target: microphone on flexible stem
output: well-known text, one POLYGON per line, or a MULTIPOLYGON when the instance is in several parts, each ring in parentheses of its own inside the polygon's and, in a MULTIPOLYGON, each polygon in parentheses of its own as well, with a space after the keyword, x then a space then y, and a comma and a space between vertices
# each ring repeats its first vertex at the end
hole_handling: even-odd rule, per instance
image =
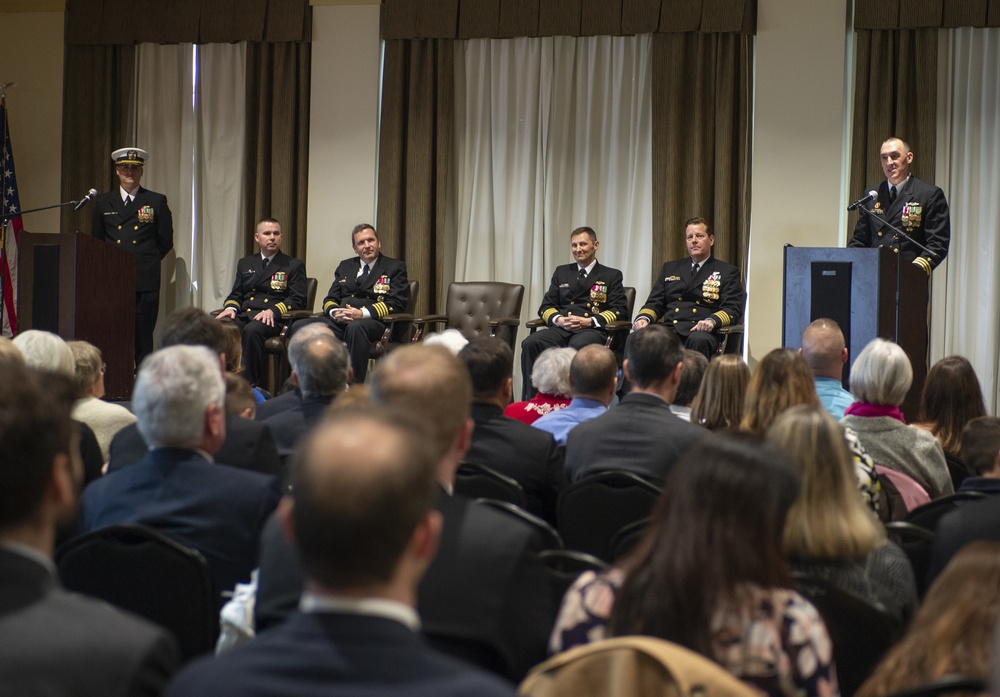
POLYGON ((869 190, 865 196, 849 205, 847 209, 848 211, 852 211, 860 207, 869 201, 877 199, 878 195, 877 190, 869 190))
POLYGON ((73 210, 77 211, 83 207, 87 203, 92 200, 96 197, 98 193, 96 189, 91 188, 86 196, 81 200, 76 203, 73 210))

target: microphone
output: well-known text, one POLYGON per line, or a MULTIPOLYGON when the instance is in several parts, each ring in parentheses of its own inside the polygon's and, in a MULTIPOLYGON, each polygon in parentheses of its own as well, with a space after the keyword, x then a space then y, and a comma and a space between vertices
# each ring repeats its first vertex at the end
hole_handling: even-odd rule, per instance
POLYGON ((849 205, 847 209, 848 211, 852 211, 860 207, 864 204, 872 200, 877 199, 878 195, 877 190, 869 190, 865 196, 849 205))
POLYGON ((85 205, 96 197, 98 193, 96 189, 91 188, 86 196, 81 200, 76 203, 73 210, 77 211, 85 205))

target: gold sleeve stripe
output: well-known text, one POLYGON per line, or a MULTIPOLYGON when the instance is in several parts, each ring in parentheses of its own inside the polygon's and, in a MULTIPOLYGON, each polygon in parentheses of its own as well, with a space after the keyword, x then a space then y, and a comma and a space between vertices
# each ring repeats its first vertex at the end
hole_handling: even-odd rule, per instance
POLYGON ((328 301, 324 303, 323 310, 325 314, 329 312, 329 310, 340 306, 334 301, 328 301))
POLYGON ((617 313, 613 311, 602 311, 599 316, 603 318, 607 322, 613 322, 617 320, 617 313))
POLYGON ((383 302, 378 302, 370 307, 370 312, 374 312, 378 317, 380 319, 385 317, 388 313, 388 309, 387 305, 383 302))
POLYGON ((546 310, 541 314, 541 318, 547 325, 552 317, 557 314, 558 314, 558 310, 554 308, 550 308, 546 310))
POLYGON ((642 309, 637 316, 645 316, 651 318, 651 321, 654 322, 658 321, 659 318, 655 312, 649 309, 642 309))
POLYGON ((922 257, 917 257, 913 263, 919 266, 929 275, 931 274, 931 267, 930 263, 926 258, 922 257))
POLYGON ((731 322, 731 317, 724 311, 719 311, 711 315, 718 318, 721 322, 721 326, 728 326, 731 322))
POLYGON ((286 313, 290 311, 290 308, 284 303, 282 302, 275 305, 276 310, 281 313, 286 313))
POLYGON ((241 310, 241 305, 238 301, 234 300, 227 300, 224 304, 224 308, 232 307, 237 310, 241 310))

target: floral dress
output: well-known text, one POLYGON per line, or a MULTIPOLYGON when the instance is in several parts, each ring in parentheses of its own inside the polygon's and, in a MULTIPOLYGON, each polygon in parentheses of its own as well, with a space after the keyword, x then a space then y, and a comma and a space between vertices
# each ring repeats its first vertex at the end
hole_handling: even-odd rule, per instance
MULTIPOLYGON (((833 664, 832 645, 824 623, 813 606, 793 590, 782 588, 763 589, 750 583, 740 587, 738 601, 721 608, 712 619, 712 658, 732 674, 774 697, 832 697, 839 694, 833 664)), ((607 626, 616 593, 623 580, 622 571, 614 568, 600 573, 589 571, 581 575, 566 593, 550 639, 550 650, 555 653, 583 644, 601 640, 607 636, 607 626)))

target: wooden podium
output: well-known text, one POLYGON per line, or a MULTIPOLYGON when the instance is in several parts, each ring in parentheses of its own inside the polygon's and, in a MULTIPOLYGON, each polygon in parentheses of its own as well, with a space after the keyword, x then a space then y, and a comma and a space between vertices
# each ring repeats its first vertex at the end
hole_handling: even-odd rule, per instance
POLYGON ((47 233, 22 233, 19 243, 18 306, 19 330, 36 329, 53 332, 67 340, 85 340, 99 347, 107 367, 105 378, 106 397, 113 400, 130 400, 134 376, 135 310, 135 257, 87 234, 78 232, 69 234, 47 233))
POLYGON ((801 248, 785 246, 784 262, 783 346, 799 349, 802 331, 813 320, 825 317, 833 319, 841 325, 849 352, 849 361, 844 370, 843 382, 846 389, 850 366, 863 348, 875 337, 894 341, 904 349, 912 364, 913 384, 902 406, 905 415, 911 422, 918 417, 919 399, 928 368, 928 337, 929 281, 925 272, 887 248, 801 248))

